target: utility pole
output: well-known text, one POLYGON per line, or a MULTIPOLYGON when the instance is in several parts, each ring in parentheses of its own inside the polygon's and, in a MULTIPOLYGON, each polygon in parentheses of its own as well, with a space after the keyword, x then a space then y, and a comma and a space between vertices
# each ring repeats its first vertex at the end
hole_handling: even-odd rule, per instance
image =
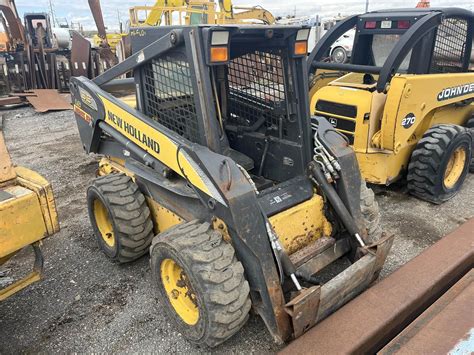
POLYGON ((54 8, 52 0, 49 0, 49 3, 50 15, 53 27, 54 27, 57 25, 56 16, 55 18, 54 8))
POLYGON ((366 0, 365 11, 366 12, 370 11, 369 10, 369 0, 366 0))
POLYGON ((123 28, 122 28, 123 26, 122 25, 120 11, 121 10, 117 9, 117 16, 119 25, 119 29, 120 33, 123 33, 123 28))

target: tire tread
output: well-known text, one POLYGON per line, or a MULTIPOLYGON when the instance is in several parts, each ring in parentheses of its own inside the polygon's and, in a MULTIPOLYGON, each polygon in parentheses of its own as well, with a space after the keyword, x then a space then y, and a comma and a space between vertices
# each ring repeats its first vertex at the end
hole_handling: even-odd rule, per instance
MULTIPOLYGON (((154 238, 150 250, 152 266, 154 262, 154 254, 157 247, 165 248, 170 247, 186 258, 188 264, 193 266, 194 274, 202 290, 202 295, 208 311, 209 317, 208 327, 202 339, 194 342, 201 344, 203 343, 211 347, 217 346, 235 334, 246 323, 251 305, 249 294, 249 285, 244 276, 244 270, 242 264, 236 259, 233 247, 224 241, 220 233, 212 229, 209 223, 201 223, 195 220, 172 227, 154 238)), ((158 275, 154 275, 155 281, 159 279, 158 275)), ((151 267, 154 273, 156 267, 151 267)))
POLYGON ((122 174, 111 174, 96 178, 92 185, 97 189, 109 205, 114 223, 119 244, 118 252, 114 260, 123 263, 133 261, 146 253, 153 238, 153 223, 150 217, 151 213, 146 203, 146 199, 140 191, 138 187, 129 176, 122 174))

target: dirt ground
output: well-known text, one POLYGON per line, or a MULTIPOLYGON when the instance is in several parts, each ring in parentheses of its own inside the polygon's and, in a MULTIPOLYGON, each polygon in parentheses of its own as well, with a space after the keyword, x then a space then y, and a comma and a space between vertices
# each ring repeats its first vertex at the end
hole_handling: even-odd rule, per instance
MULTIPOLYGON (((116 265, 108 261, 98 249, 87 217, 85 191, 95 174, 96 159, 83 153, 72 111, 43 114, 36 114, 30 107, 3 112, 6 142, 15 163, 38 171, 52 183, 57 202, 61 227, 60 233, 46 240, 44 244, 45 264, 45 279, 0 304, 0 353, 37 352, 186 352, 190 353, 209 352, 208 348, 198 348, 187 342, 166 319, 151 284, 151 274, 146 256, 128 265, 116 265)), ((382 274, 386 276, 474 215, 474 177, 469 175, 460 193, 452 200, 440 206, 435 206, 406 195, 402 188, 377 189, 377 199, 380 205, 385 229, 397 237, 382 274)), ((215 350, 219 352, 234 353, 265 353, 277 351, 280 347, 273 343, 262 321, 256 315, 252 317, 238 334, 215 350)))

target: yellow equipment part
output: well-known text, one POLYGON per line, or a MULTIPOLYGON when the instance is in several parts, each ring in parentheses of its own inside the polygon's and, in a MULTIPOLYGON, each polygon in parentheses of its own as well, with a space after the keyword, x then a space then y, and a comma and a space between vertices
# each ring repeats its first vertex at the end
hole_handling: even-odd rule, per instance
MULTIPOLYGON (((282 245, 288 254, 292 254, 310 244, 321 237, 327 237, 331 236, 332 230, 332 226, 323 213, 324 200, 318 195, 314 195, 311 199, 294 207, 270 217, 270 222, 282 245)), ((185 220, 159 204, 150 198, 147 198, 148 205, 152 213, 155 226, 159 226, 159 229, 155 229, 155 233, 160 233, 175 225, 185 222, 185 220)), ((217 218, 213 223, 213 228, 219 231, 227 242, 231 241, 227 227, 224 222, 217 218)))
POLYGON ((126 137, 135 143, 150 154, 158 159, 175 171, 181 174, 185 174, 191 183, 205 193, 213 197, 215 194, 212 190, 213 186, 202 179, 191 164, 185 155, 181 151, 178 155, 178 160, 176 157, 178 150, 178 145, 162 133, 156 130, 150 130, 148 125, 144 122, 121 108, 119 106, 99 95, 107 113, 106 122, 116 129, 126 137), (158 151, 154 148, 156 144, 162 148, 158 151))
MULTIPOLYGON (((396 75, 392 80, 386 93, 379 93, 373 90, 374 85, 362 84, 362 74, 350 73, 329 83, 325 86, 311 91, 310 101, 312 113, 327 117, 331 120, 355 124, 354 129, 349 130, 337 128, 340 132, 353 138, 353 144, 362 174, 367 182, 378 184, 390 184, 399 178, 403 170, 407 168, 411 154, 424 133, 432 126, 445 123, 449 124, 464 125, 474 112, 474 105, 459 105, 460 97, 454 97, 444 100, 438 100, 438 96, 443 90, 474 82, 474 73, 411 75, 396 75), (317 102, 321 100, 337 105, 341 104, 356 108, 357 117, 350 117, 321 110, 316 108, 317 102), (414 123, 410 127, 403 126, 403 119, 415 116, 414 123)), ((463 100, 471 98, 464 95, 463 100)))
MULTIPOLYGON (((324 206, 324 202, 321 196, 315 194, 311 199, 270 217, 269 220, 282 245, 288 254, 292 254, 310 244, 319 238, 324 237, 331 237, 332 229, 331 223, 327 220, 323 211, 324 206)), ((185 219, 174 213, 149 197, 146 197, 147 203, 150 209, 154 225, 154 230, 155 234, 163 232, 175 225, 185 222, 185 219)), ((108 158, 101 158, 98 174, 101 176, 119 172, 127 175, 134 179, 134 175, 124 167, 124 162, 119 160, 108 158)), ((213 222, 213 228, 219 231, 227 242, 230 242, 230 237, 225 223, 217 217, 213 222)))
MULTIPOLYGON (((316 92, 327 85, 334 80, 339 78, 345 74, 345 73, 337 71, 318 69, 311 79, 309 97, 313 98, 316 92)), ((313 103, 310 107, 314 107, 313 103)))
POLYGON ((14 185, 3 188, 1 193, 2 199, 0 203, 0 258, 6 257, 18 250, 43 238, 47 233, 46 227, 44 222, 40 203, 35 192, 18 185, 14 185))
POLYGON ((99 199, 95 199, 93 206, 93 211, 94 215, 100 234, 106 245, 112 248, 115 244, 115 238, 112 223, 107 210, 103 203, 99 199))
POLYGON ((288 254, 292 254, 310 244, 320 237, 327 237, 331 236, 332 226, 326 218, 323 211, 324 202, 321 196, 315 194, 311 199, 270 217, 269 220, 282 245, 288 254))
POLYGON ((371 183, 375 184, 388 185, 395 181, 399 178, 400 169, 406 169, 411 155, 411 149, 403 149, 397 155, 393 154, 389 151, 384 151, 377 149, 369 149, 368 152, 356 152, 356 155, 361 173, 365 180, 371 183), (401 162, 407 162, 404 164, 401 162))
POLYGON ((59 226, 54 198, 51 186, 47 180, 37 173, 23 167, 13 167, 1 133, 0 131, 0 265, 5 263, 24 247, 32 245, 35 252, 35 265, 33 271, 27 276, 4 289, 0 290, 0 301, 8 297, 41 278, 42 272, 42 256, 39 243, 42 239, 59 231, 59 226))
POLYGON ((163 7, 177 7, 186 6, 186 2, 183 0, 157 0, 153 6, 146 19, 144 25, 150 26, 154 26, 159 25, 161 19, 164 12, 163 7))
POLYGON ((196 296, 190 284, 187 276, 183 269, 172 259, 164 259, 160 267, 161 278, 168 297, 172 306, 176 312, 185 323, 189 325, 193 325, 197 323, 199 319, 199 311, 197 304, 196 296))
POLYGON ((9 46, 9 40, 7 34, 4 32, 0 32, 0 52, 5 52, 8 50, 9 46))
MULTIPOLYGON (((114 54, 116 53, 116 48, 118 44, 122 39, 125 35, 126 37, 128 35, 124 33, 109 33, 107 34, 106 35, 107 39, 107 43, 108 43, 111 49, 114 54)), ((93 44, 97 47, 99 47, 102 41, 102 40, 97 34, 92 37, 93 44)))
POLYGON ((155 228, 155 234, 163 232, 173 226, 184 222, 184 220, 180 217, 168 209, 162 206, 158 203, 150 198, 146 198, 149 207, 152 214, 155 228))
POLYGON ((262 24, 271 24, 275 23, 275 18, 270 12, 258 6, 242 7, 244 6, 235 7, 230 0, 220 0, 218 10, 214 1, 198 0, 185 1, 181 0, 157 0, 153 6, 137 6, 129 8, 130 24, 131 27, 148 26, 173 25, 223 24, 253 23, 262 24), (140 20, 142 12, 146 14, 146 20, 140 20))
POLYGON ((458 180, 462 173, 465 165, 465 162, 467 158, 465 149, 459 148, 453 152, 453 154, 448 162, 444 178, 444 185, 448 188, 452 188, 458 180))
MULTIPOLYGON (((162 232, 173 226, 184 222, 184 219, 174 213, 161 205, 149 197, 146 197, 147 203, 151 213, 154 226, 155 235, 162 232)), ((99 164, 99 168, 98 175, 103 176, 113 173, 123 173, 129 176, 134 180, 135 179, 134 174, 124 167, 124 161, 107 157, 108 158, 102 158, 99 164)))
POLYGON ((136 96, 134 93, 133 95, 129 95, 125 96, 119 98, 120 100, 129 106, 135 109, 137 108, 136 103, 136 96))

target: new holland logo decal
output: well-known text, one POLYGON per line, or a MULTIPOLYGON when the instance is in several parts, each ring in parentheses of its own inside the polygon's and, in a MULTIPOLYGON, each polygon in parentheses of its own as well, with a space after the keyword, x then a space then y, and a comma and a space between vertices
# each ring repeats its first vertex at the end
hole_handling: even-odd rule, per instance
POLYGON ((449 88, 445 88, 439 93, 437 97, 438 101, 442 101, 454 98, 463 96, 474 93, 474 83, 469 83, 471 84, 465 84, 449 88))

